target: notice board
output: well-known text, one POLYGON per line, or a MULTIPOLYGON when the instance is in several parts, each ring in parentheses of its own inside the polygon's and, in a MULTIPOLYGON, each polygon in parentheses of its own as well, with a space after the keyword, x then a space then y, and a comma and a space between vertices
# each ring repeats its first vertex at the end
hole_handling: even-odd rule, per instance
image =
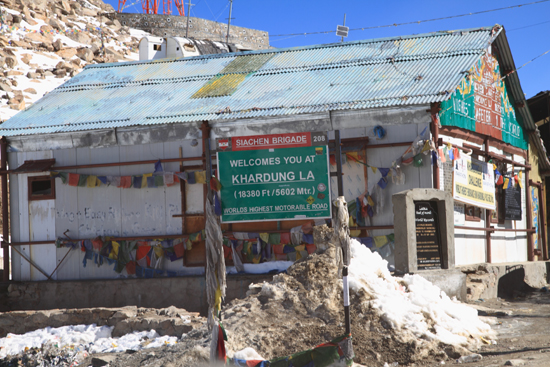
POLYGON ((440 232, 437 208, 437 203, 428 201, 417 201, 415 204, 416 243, 417 259, 417 270, 441 269, 441 253, 440 232))
POLYGON ((495 187, 494 172, 492 164, 474 159, 462 154, 461 157, 453 161, 454 168, 453 175, 453 197, 456 201, 486 209, 495 210, 495 187))
POLYGON ((221 218, 222 223, 303 219, 331 218, 328 138, 326 132, 300 133, 237 137, 217 140, 218 177, 222 185, 220 193, 222 213, 221 218))
POLYGON ((521 195, 521 187, 514 185, 513 185, 505 190, 503 190, 504 194, 505 214, 505 220, 522 220, 521 195))

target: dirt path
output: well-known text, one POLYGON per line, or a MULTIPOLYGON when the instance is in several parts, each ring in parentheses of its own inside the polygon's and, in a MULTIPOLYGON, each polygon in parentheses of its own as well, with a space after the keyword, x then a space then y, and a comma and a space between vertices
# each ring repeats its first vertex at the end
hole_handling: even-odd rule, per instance
MULTIPOLYGON (((504 300, 498 299, 480 302, 475 302, 472 306, 480 309, 480 315, 486 312, 494 323, 493 328, 498 334, 498 344, 485 346, 477 352, 482 355, 482 361, 460 364, 467 366, 477 366, 492 367, 504 366, 508 361, 508 365, 544 367, 550 366, 550 292, 537 291, 512 299, 504 300)), ((457 361, 447 361, 445 365, 458 365, 457 361)), ((435 366, 441 364, 431 364, 435 366)))

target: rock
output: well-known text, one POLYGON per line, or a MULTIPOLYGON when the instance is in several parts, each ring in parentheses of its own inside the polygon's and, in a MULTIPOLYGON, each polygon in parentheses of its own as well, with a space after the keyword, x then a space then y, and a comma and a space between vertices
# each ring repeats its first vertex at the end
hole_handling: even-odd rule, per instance
POLYGON ((61 0, 61 4, 60 4, 61 6, 65 11, 70 12, 72 9, 68 1, 65 0, 61 0))
POLYGON ((82 47, 84 48, 81 48, 77 49, 76 55, 81 59, 89 63, 89 62, 93 61, 94 55, 92 49, 82 47))
POLYGON ((40 74, 35 72, 28 72, 27 74, 27 78, 32 79, 36 79, 40 77, 40 74))
POLYGON ((57 69, 54 73, 56 77, 57 78, 61 78, 65 77, 67 73, 65 69, 57 69))
POLYGON ((464 356, 463 356, 458 359, 457 362, 460 363, 470 363, 480 361, 482 358, 483 357, 479 354, 472 354, 464 356))
POLYGON ((37 91, 34 89, 32 88, 28 88, 23 91, 30 94, 37 94, 37 91))
POLYGON ((27 6, 23 6, 22 12, 25 17, 25 21, 31 25, 32 26, 36 25, 37 23, 33 18, 31 15, 29 10, 27 6))
POLYGON ((40 27, 40 30, 44 33, 50 33, 54 30, 53 29, 50 25, 45 24, 40 27))
POLYGON ((63 48, 63 44, 61 40, 62 39, 57 39, 52 45, 55 51, 59 51, 60 50, 63 48))
POLYGON ((45 71, 44 73, 44 77, 53 76, 54 74, 50 71, 45 71))
POLYGON ((74 58, 70 60, 70 63, 73 64, 76 68, 80 68, 81 64, 81 59, 78 58, 74 58))
POLYGON ((513 359, 505 362, 505 366, 521 366, 526 364, 526 361, 521 359, 513 359))
POLYGON ((28 49, 32 48, 31 44, 22 40, 11 40, 11 46, 24 48, 28 49))
POLYGON ((28 33, 25 37, 26 40, 31 42, 44 43, 51 43, 53 36, 50 34, 43 35, 39 33, 28 33))
POLYGON ((8 92, 12 92, 12 88, 7 84, 2 82, 0 82, 0 90, 8 92))
POLYGON ((81 15, 86 16, 96 17, 97 15, 97 11, 90 9, 86 8, 82 8, 81 13, 81 15))
POLYGON ((445 347, 444 351, 450 359, 457 359, 463 356, 471 354, 471 352, 465 348, 460 346, 457 346, 449 345, 445 347))
POLYGON ((21 58, 21 61, 28 65, 32 59, 32 55, 30 54, 23 54, 21 58))
POLYGON ((14 24, 20 24, 22 20, 22 16, 19 14, 11 14, 12 18, 13 25, 14 24))
POLYGON ((14 67, 18 65, 18 63, 16 57, 12 56, 9 56, 5 58, 5 62, 8 67, 13 69, 14 67))
POLYGON ((14 101, 16 102, 9 102, 9 108, 15 110, 21 110, 25 109, 25 103, 24 101, 18 102, 14 101))
POLYGON ((90 43, 91 42, 91 38, 84 32, 73 32, 75 33, 71 33, 67 34, 67 38, 68 37, 74 41, 78 42, 79 43, 86 44, 86 45, 90 43))
POLYGON ((54 18, 50 18, 48 24, 55 29, 60 30, 58 31, 63 31, 65 28, 63 24, 58 19, 54 18))
POLYGON ((91 362, 93 367, 101 367, 106 366, 110 364, 115 361, 117 357, 114 355, 97 355, 93 357, 91 362))
POLYGON ((8 70, 6 73, 7 76, 13 76, 24 75, 24 73, 20 71, 16 70, 8 70))
POLYGON ((76 55, 76 50, 73 48, 68 48, 57 51, 56 53, 58 56, 64 59, 69 59, 76 55))

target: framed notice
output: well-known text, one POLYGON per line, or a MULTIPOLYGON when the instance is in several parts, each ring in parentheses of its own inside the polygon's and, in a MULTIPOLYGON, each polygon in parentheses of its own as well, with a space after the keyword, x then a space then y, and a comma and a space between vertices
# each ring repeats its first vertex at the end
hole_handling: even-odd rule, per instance
POLYGON ((495 210, 495 184, 493 166, 485 162, 479 161, 463 154, 461 157, 453 161, 454 168, 453 173, 453 198, 457 201, 467 204, 486 209, 495 210))
POLYGON ((331 218, 329 157, 327 132, 307 133, 280 134, 242 137, 234 137, 230 139, 218 139, 218 177, 222 185, 220 194, 222 211, 221 220, 224 223, 262 221, 331 218))
POLYGON ((437 202, 423 201, 415 201, 415 214, 416 236, 417 258, 417 270, 441 269, 441 251, 440 232, 437 209, 437 202))
POLYGON ((522 220, 521 193, 521 187, 514 185, 502 191, 504 192, 505 220, 522 220))

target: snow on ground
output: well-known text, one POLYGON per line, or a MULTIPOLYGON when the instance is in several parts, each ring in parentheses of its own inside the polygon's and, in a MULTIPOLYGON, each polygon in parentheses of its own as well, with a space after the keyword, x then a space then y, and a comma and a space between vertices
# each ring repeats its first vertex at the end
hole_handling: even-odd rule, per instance
POLYGON ((8 334, 7 337, 0 339, 0 359, 4 358, 9 355, 14 355, 32 348, 40 347, 49 343, 56 344, 58 348, 69 348, 82 351, 84 350, 91 353, 122 352, 128 350, 138 350, 159 347, 165 345, 175 345, 177 342, 177 337, 171 336, 161 336, 154 330, 130 333, 118 338, 112 338, 111 334, 113 327, 107 326, 99 326, 93 325, 85 325, 67 326, 56 328, 49 328, 41 329, 20 335, 12 334, 8 334))
POLYGON ((374 253, 355 240, 351 242, 352 259, 349 269, 349 279, 350 289, 356 292, 365 291, 374 299, 372 306, 378 310, 382 319, 398 330, 409 330, 417 337, 433 340, 437 340, 447 344, 467 346, 474 339, 474 343, 480 343, 482 338, 493 338, 494 334, 490 326, 482 321, 477 315, 477 311, 467 305, 451 299, 435 285, 418 275, 406 275, 402 278, 393 277, 388 270, 387 261, 383 260, 378 253, 374 253))
MULTIPOLYGON (((287 270, 293 263, 292 261, 272 261, 256 264, 243 264, 245 273, 250 274, 266 274, 272 272, 282 272, 287 270)), ((237 269, 233 266, 228 266, 225 271, 229 274, 237 274, 237 269)))

